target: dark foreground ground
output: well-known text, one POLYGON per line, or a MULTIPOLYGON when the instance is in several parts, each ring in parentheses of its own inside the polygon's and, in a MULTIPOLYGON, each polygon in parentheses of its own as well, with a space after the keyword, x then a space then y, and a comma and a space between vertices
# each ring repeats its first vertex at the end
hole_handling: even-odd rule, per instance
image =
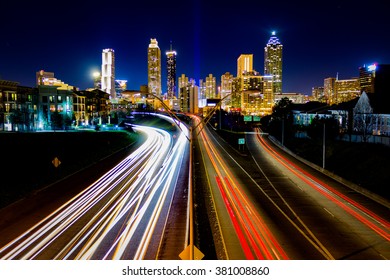
POLYGON ((21 198, 34 194, 34 192, 78 171, 96 163, 130 145, 136 141, 138 137, 136 134, 125 131, 105 132, 85 131, 83 132, 50 132, 28 133, 0 133, 1 157, 0 200, 0 208, 1 208, 21 198), (56 168, 53 163, 54 158, 58 158, 60 163, 56 168))

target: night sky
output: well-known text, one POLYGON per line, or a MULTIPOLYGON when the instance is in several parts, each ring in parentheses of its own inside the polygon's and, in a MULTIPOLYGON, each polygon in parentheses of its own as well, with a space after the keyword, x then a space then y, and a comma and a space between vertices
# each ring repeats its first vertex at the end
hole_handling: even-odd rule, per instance
POLYGON ((147 84, 147 49, 151 38, 156 38, 162 53, 162 88, 166 91, 165 51, 169 50, 171 40, 177 55, 177 78, 182 74, 195 79, 197 84, 210 73, 217 77, 218 85, 222 74, 229 72, 236 76, 237 60, 240 54, 254 54, 254 69, 263 74, 264 70, 264 47, 274 30, 283 45, 283 91, 310 94, 312 86, 322 86, 324 78, 333 77, 338 73, 340 80, 358 76, 358 66, 374 63, 390 64, 390 12, 383 0, 357 1, 348 0, 308 1, 272 1, 250 0, 240 1, 202 0, 176 1, 88 1, 1 1, 0 65, 0 79, 16 81, 25 86, 35 86, 35 73, 41 69, 55 73, 56 78, 81 89, 93 87, 92 72, 100 69, 102 48, 111 48, 115 50, 116 60, 116 79, 128 79, 128 89, 139 89, 141 85, 147 84))

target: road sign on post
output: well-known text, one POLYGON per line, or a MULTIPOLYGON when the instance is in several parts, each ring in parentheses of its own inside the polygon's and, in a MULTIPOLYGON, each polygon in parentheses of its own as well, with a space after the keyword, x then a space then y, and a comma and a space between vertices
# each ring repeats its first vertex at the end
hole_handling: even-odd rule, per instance
POLYGON ((238 141, 239 146, 240 145, 244 145, 245 143, 245 138, 239 138, 238 141))
POLYGON ((56 169, 61 163, 61 161, 56 157, 55 157, 52 162, 52 163, 56 169))

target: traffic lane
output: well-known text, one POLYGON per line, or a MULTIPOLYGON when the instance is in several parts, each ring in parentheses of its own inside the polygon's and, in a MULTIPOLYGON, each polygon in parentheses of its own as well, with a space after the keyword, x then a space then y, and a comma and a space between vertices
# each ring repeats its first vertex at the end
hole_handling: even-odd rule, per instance
MULTIPOLYGON (((249 155, 243 154, 230 147, 227 143, 220 139, 218 135, 211 131, 215 138, 210 138, 216 140, 222 147, 219 153, 230 170, 243 188, 245 193, 252 202, 256 210, 262 218, 267 226, 286 252, 290 259, 324 259, 325 257, 313 247, 311 243, 298 232, 296 228, 287 221, 285 216, 280 213, 259 188, 249 176, 242 169, 242 167, 256 178, 256 182, 259 180, 261 187, 266 180, 259 172, 256 168, 256 165, 249 155)), ((284 181, 278 170, 276 170, 272 166, 268 167, 274 172, 274 178, 282 183, 284 181)), ((270 195, 274 195, 273 190, 270 195)), ((279 205, 284 203, 279 201, 279 205)))
POLYGON ((139 140, 130 147, 112 155, 92 165, 86 167, 86 168, 34 193, 29 196, 10 205, 4 208, 0 209, 0 248, 13 239, 21 234, 47 216, 76 195, 82 191, 120 162, 128 156, 141 145, 145 140, 145 135, 140 134, 139 140))
POLYGON ((245 255, 240 244, 238 237, 235 233, 234 226, 230 217, 229 212, 224 202, 224 198, 221 193, 218 185, 216 180, 217 172, 206 149, 207 142, 210 139, 205 139, 201 133, 198 138, 199 148, 202 155, 202 159, 205 170, 205 175, 207 178, 208 185, 210 189, 211 197, 216 216, 217 221, 219 230, 221 234, 220 236, 222 244, 223 244, 220 249, 225 251, 222 256, 225 252, 227 259, 245 259, 245 255))
MULTIPOLYGON (((322 193, 314 190, 312 186, 307 186, 306 182, 303 182, 282 165, 276 161, 263 149, 259 148, 256 141, 252 135, 248 137, 248 147, 253 153, 258 162, 263 161, 268 158, 271 164, 279 167, 292 180, 292 186, 289 188, 277 188, 283 195, 296 212, 316 233, 318 237, 332 253, 336 259, 342 259, 347 258, 358 259, 382 259, 388 250, 388 243, 367 227, 348 213, 342 209, 332 201, 326 199, 322 193), (330 218, 330 223, 320 222, 324 217, 323 213, 330 218), (315 210, 307 207, 310 201, 312 206, 318 205, 315 210), (303 194, 306 194, 306 199, 301 201, 303 194)), ((327 178, 328 182, 332 181, 327 178)))

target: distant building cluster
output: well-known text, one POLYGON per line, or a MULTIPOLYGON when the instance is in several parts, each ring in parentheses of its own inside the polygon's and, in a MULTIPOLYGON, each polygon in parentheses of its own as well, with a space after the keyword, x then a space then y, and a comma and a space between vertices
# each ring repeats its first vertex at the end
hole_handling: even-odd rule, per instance
POLYGON ((253 69, 253 54, 243 54, 238 57, 237 62, 237 76, 227 72, 220 77, 221 82, 219 86, 215 77, 211 74, 204 78, 200 79, 198 85, 193 78, 189 78, 185 74, 181 74, 176 85, 176 61, 177 55, 176 51, 172 50, 172 43, 169 51, 166 52, 167 80, 167 92, 162 95, 161 88, 161 55, 157 40, 152 37, 148 49, 148 89, 149 97, 148 102, 153 105, 154 109, 168 109, 197 114, 201 113, 205 114, 217 105, 223 109, 230 112, 240 112, 241 114, 250 115, 263 116, 271 113, 275 102, 275 96, 282 95, 282 54, 283 46, 273 32, 272 35, 264 49, 264 76, 253 69), (156 103, 156 98, 160 101, 156 103))
POLYGON ((36 87, 29 87, 21 86, 16 82, 0 80, 0 130, 10 131, 21 130, 28 131, 44 129, 63 129, 67 127, 75 126, 94 125, 108 123, 110 109, 109 104, 109 95, 105 92, 99 89, 81 90, 62 82, 54 77, 54 73, 41 70, 37 74, 37 83, 36 87))
POLYGON ((323 102, 332 105, 350 101, 361 96, 362 92, 369 93, 373 93, 376 91, 382 91, 383 85, 382 80, 386 80, 388 76, 388 65, 380 64, 374 64, 366 66, 366 65, 359 67, 358 76, 347 79, 339 79, 338 75, 335 77, 329 77, 324 79, 324 84, 320 86, 312 87, 312 96, 311 100, 323 102))
MULTIPOLYGON (((56 78, 53 73, 41 70, 36 73, 36 88, 21 86, 16 82, 0 80, 0 130, 32 130, 59 127, 110 124, 118 121, 118 115, 124 115, 133 110, 171 110, 189 113, 206 115, 216 106, 228 112, 235 112, 245 116, 255 116, 259 117, 271 114, 274 105, 283 98, 288 98, 293 104, 307 104, 309 97, 299 93, 287 93, 282 91, 283 46, 274 31, 264 48, 264 73, 262 74, 254 69, 253 54, 241 54, 237 59, 237 75, 227 72, 220 77, 220 84, 212 73, 197 82, 183 73, 177 76, 177 54, 170 43, 170 48, 166 53, 167 92, 162 93, 162 58, 157 39, 151 37, 147 50, 147 85, 141 85, 139 90, 127 90, 127 80, 115 80, 115 52, 112 48, 102 49, 101 72, 94 73, 93 88, 81 90, 56 78)), ((334 106, 358 101, 365 92, 369 101, 389 90, 389 65, 373 64, 373 65, 359 67, 359 77, 339 80, 338 76, 325 78, 323 85, 312 88, 311 101, 315 101, 322 106, 334 106)), ((301 125, 313 118, 318 111, 307 112, 297 110, 296 115, 296 123, 301 125)), ((373 111, 382 113, 386 111, 376 102, 373 111)), ((346 116, 340 116, 340 122, 347 123, 346 116)), ((387 118, 382 118, 379 122, 387 122, 387 118)), ((381 129, 382 133, 387 133, 387 129, 381 129)))
POLYGON ((338 120, 340 131, 357 133, 364 137, 371 135, 381 135, 390 136, 390 64, 373 64, 372 65, 359 67, 359 77, 355 78, 341 80, 336 77, 324 78, 324 86, 313 87, 312 94, 312 102, 299 106, 295 106, 294 113, 294 123, 297 125, 306 126, 310 125, 315 118, 333 118, 338 120))

